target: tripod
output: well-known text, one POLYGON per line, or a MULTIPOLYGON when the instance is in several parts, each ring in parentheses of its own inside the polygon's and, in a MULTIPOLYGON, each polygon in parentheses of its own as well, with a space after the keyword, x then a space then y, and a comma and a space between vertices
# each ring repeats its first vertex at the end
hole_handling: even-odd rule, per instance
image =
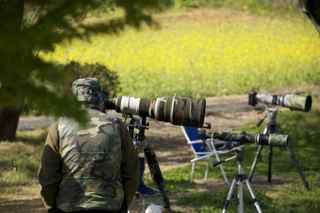
POLYGON ((222 213, 226 213, 229 206, 232 198, 235 192, 236 187, 238 190, 237 194, 238 204, 238 213, 244 213, 244 185, 246 186, 248 190, 254 205, 258 213, 262 213, 262 211, 251 185, 247 177, 244 172, 242 165, 243 160, 244 156, 244 148, 241 146, 235 149, 235 156, 237 164, 237 173, 233 179, 230 186, 224 205, 222 212, 222 213))
POLYGON ((170 202, 165 189, 165 184, 156 155, 153 149, 149 145, 144 142, 145 138, 145 129, 147 129, 149 125, 147 121, 146 117, 142 117, 136 118, 132 116, 131 117, 129 124, 129 133, 131 136, 136 146, 139 146, 143 148, 144 154, 153 180, 157 186, 162 197, 163 201, 165 205, 164 208, 168 211, 166 212, 171 213, 172 211, 170 206, 170 202), (134 129, 138 129, 138 133, 135 133, 134 129))
MULTIPOLYGON (((266 115, 257 123, 257 127, 259 127, 266 119, 266 126, 263 131, 264 134, 270 134, 274 133, 278 131, 277 116, 278 112, 278 108, 276 107, 272 108, 267 106, 264 113, 266 115)), ((309 184, 305 176, 302 168, 299 162, 296 158, 291 146, 290 142, 286 147, 287 151, 288 151, 289 157, 293 165, 297 170, 304 185, 307 190, 310 190, 309 184)), ((255 172, 257 163, 259 158, 260 158, 263 147, 262 145, 259 145, 257 149, 256 154, 250 169, 249 176, 249 181, 252 182, 255 172)), ((269 144, 268 161, 268 182, 271 183, 272 179, 272 164, 273 150, 273 146, 269 144)))

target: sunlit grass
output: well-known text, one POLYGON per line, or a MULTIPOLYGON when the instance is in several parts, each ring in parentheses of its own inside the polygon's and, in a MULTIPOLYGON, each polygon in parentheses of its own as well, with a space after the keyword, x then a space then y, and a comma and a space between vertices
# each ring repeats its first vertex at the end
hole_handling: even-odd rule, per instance
POLYGON ((159 18, 162 28, 158 30, 144 28, 142 31, 127 30, 118 36, 102 35, 95 36, 89 41, 74 40, 57 46, 55 52, 43 56, 49 60, 54 60, 65 63, 74 60, 84 63, 101 63, 118 72, 120 79, 123 94, 144 96, 171 95, 175 94, 182 95, 203 96, 242 93, 252 88, 278 88, 290 85, 298 85, 310 83, 317 83, 320 79, 320 41, 319 36, 313 28, 311 24, 301 17, 272 18, 268 17, 256 17, 238 13, 234 15, 229 11, 225 18, 218 14, 216 21, 214 15, 205 15, 198 20, 193 20, 192 15, 188 18, 174 14, 173 18, 159 18))
POLYGON ((0 194, 8 192, 20 187, 36 183, 37 177, 37 172, 39 165, 41 152, 42 148, 45 138, 46 130, 40 129, 29 131, 22 131, 18 132, 18 136, 17 141, 10 142, 0 141, 0 166, 1 170, 0 177, 0 194))

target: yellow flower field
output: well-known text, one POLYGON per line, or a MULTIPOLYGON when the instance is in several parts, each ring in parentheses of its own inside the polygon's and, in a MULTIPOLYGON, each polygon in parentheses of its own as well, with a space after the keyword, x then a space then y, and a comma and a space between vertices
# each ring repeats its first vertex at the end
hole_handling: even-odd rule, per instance
POLYGON ((49 60, 53 60, 65 63, 74 60, 84 63, 102 63, 119 74, 123 94, 145 96, 172 95, 210 96, 217 95, 243 93, 253 88, 260 89, 271 89, 303 84, 316 83, 320 80, 320 37, 310 23, 301 17, 284 17, 278 18, 230 15, 225 21, 220 17, 204 16, 199 19, 176 17, 159 18, 161 25, 161 29, 151 29, 145 28, 140 31, 129 29, 117 36, 107 35, 97 35, 89 41, 74 40, 57 46, 55 52, 43 56, 49 60))

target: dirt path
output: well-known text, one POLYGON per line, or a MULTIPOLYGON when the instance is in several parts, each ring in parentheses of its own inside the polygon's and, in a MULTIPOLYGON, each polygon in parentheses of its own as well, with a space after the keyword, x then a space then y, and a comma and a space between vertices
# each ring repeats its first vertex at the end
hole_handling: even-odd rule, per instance
POLYGON ((54 119, 50 117, 44 116, 34 117, 36 116, 23 116, 19 118, 18 130, 29 130, 41 128, 47 128, 53 121, 54 123, 54 119))
POLYGON ((45 208, 44 210, 43 205, 40 198, 36 198, 38 199, 32 199, 14 200, 10 201, 0 202, 0 212, 3 213, 46 213, 45 208))

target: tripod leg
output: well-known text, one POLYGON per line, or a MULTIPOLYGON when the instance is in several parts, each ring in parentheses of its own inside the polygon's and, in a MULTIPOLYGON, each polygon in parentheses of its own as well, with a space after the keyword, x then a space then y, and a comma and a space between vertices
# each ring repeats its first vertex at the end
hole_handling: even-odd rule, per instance
POLYGON ((228 192, 224 205, 222 213, 226 213, 227 211, 227 209, 230 203, 232 196, 233 195, 236 184, 236 178, 233 179, 228 192))
POLYGON ((157 159, 156 155, 152 148, 149 146, 147 146, 144 150, 145 157, 146 157, 150 172, 151 175, 153 180, 157 186, 161 194, 165 205, 164 208, 170 213, 172 212, 170 205, 170 201, 167 195, 165 188, 165 182, 160 169, 159 163, 157 159))
POLYGON ((209 166, 209 159, 206 164, 206 167, 204 179, 206 182, 208 180, 208 176, 209 166))
POLYGON ((243 181, 240 179, 239 178, 237 185, 238 183, 238 213, 244 213, 244 205, 243 190, 243 181))
POLYGON ((261 154, 263 147, 262 145, 259 145, 257 149, 255 157, 250 169, 249 175, 248 177, 250 182, 252 182, 253 177, 255 173, 256 166, 261 154))
POLYGON ((230 184, 228 178, 223 167, 223 165, 219 165, 219 167, 221 171, 221 173, 224 179, 224 181, 228 187, 230 184))
POLYGON ((268 182, 271 183, 272 179, 272 162, 273 150, 273 146, 271 145, 269 145, 269 149, 268 162, 268 182))
MULTIPOLYGON (((224 169, 222 164, 220 164, 219 167, 222 175, 226 184, 227 185, 229 186, 230 184, 227 176, 224 169)), ((214 143, 211 143, 211 146, 214 153, 215 157, 217 161, 218 162, 222 161, 221 160, 217 151, 215 147, 214 143)))
POLYGON ((248 179, 246 179, 245 182, 251 197, 253 199, 254 203, 255 206, 258 213, 262 213, 261 207, 260 206, 258 202, 251 186, 248 179))
POLYGON ((287 148, 291 161, 296 168, 300 176, 302 181, 303 181, 304 185, 307 190, 310 190, 310 187, 308 182, 304 174, 304 172, 299 162, 296 158, 294 153, 290 145, 290 142, 288 146, 287 147, 287 148))
POLYGON ((193 178, 195 169, 195 166, 196 162, 192 162, 192 167, 190 177, 190 182, 192 183, 193 182, 193 178))

